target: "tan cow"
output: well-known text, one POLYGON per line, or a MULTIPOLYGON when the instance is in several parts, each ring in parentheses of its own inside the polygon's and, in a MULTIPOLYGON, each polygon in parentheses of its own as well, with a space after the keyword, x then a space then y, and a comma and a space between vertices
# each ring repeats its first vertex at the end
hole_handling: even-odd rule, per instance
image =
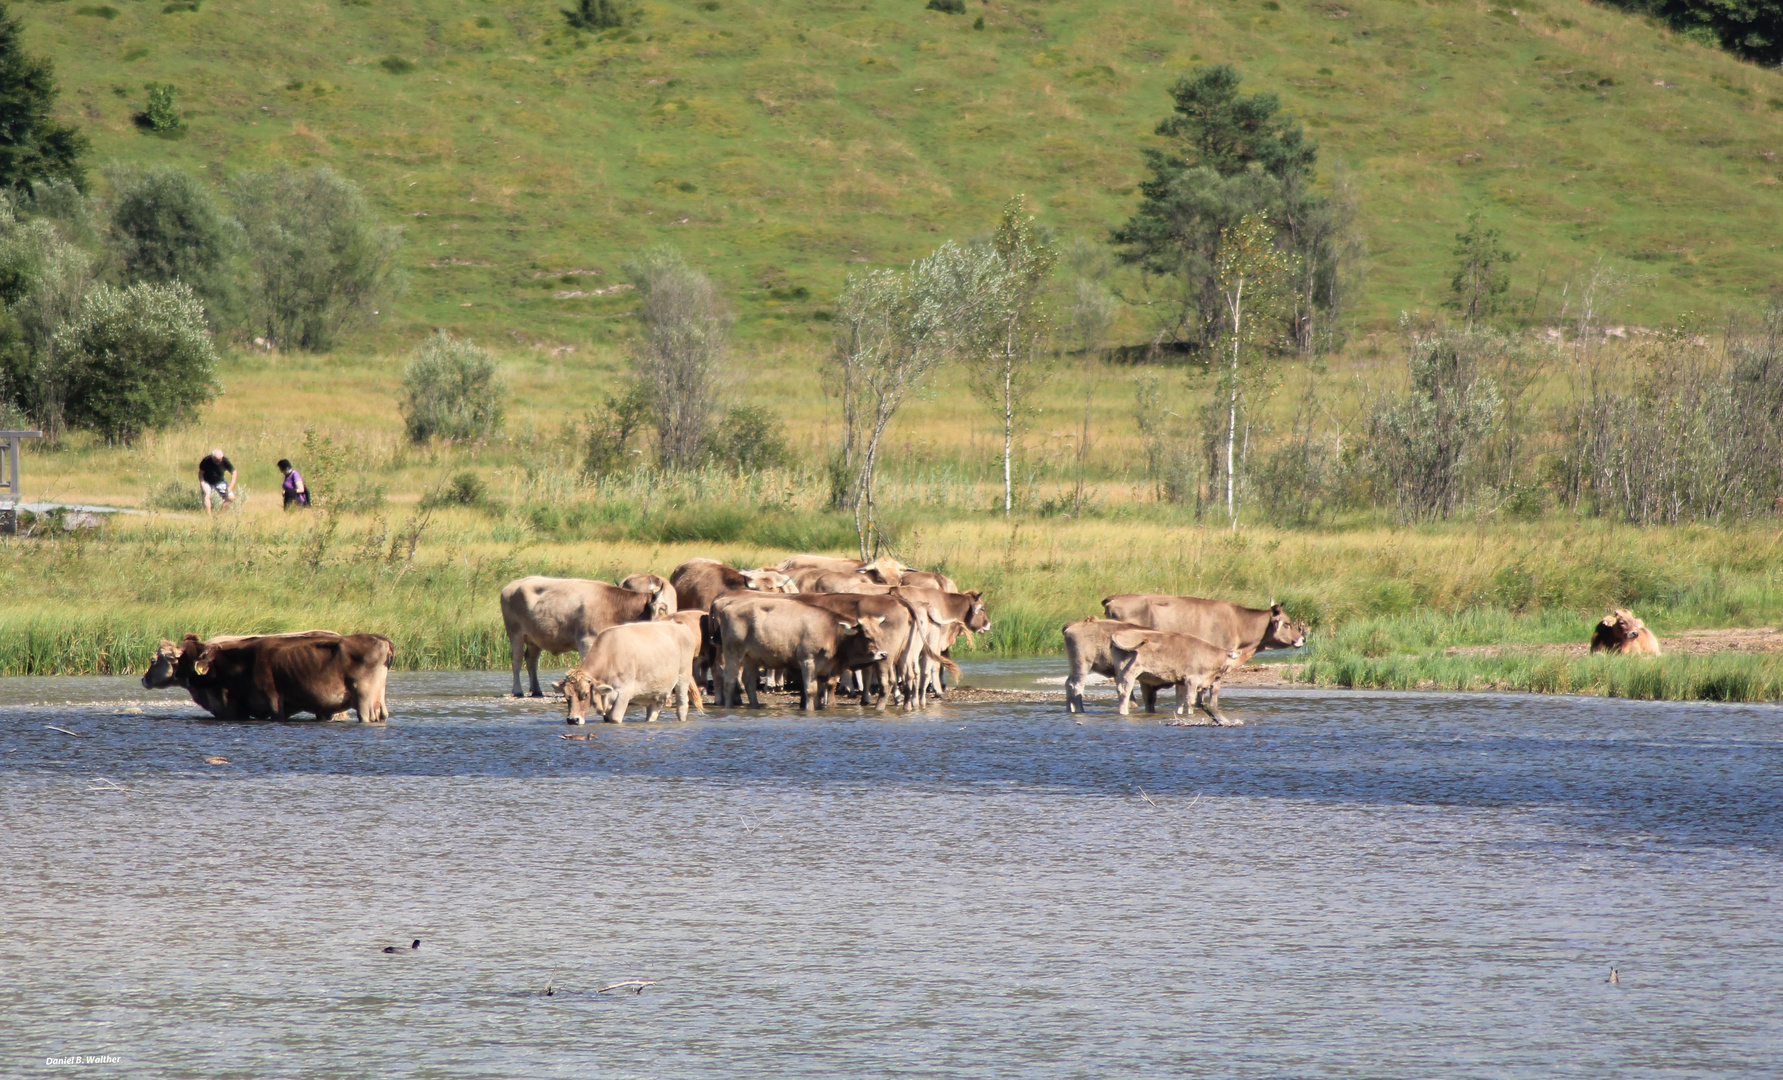
POLYGON ((621 580, 618 584, 620 588, 643 593, 658 593, 669 613, 673 615, 678 609, 678 594, 668 579, 653 573, 634 573, 621 580))
POLYGON ((787 557, 776 567, 787 574, 806 569, 820 569, 836 572, 851 573, 858 572, 864 564, 862 560, 807 554, 800 554, 787 557))
MULTIPOLYGON (((1188 688, 1217 690, 1218 681, 1228 669, 1227 662, 1237 663, 1238 651, 1220 648, 1188 635, 1166 634, 1176 642, 1158 640, 1146 651, 1147 634, 1165 634, 1122 621, 1090 618, 1067 624, 1063 629, 1069 668, 1066 690, 1068 713, 1084 713, 1084 685, 1089 673, 1116 679, 1120 715, 1127 715, 1130 696, 1135 683, 1144 691, 1147 712, 1156 712, 1156 690, 1165 685, 1177 686, 1176 714, 1185 716, 1190 699, 1188 688), (1164 675, 1175 673, 1170 663, 1180 662, 1182 677, 1161 681, 1164 675), (1122 673, 1137 654, 1140 658, 1127 676, 1122 673), (1185 653, 1180 642, 1192 643, 1185 653)), ((1213 696, 1202 707, 1216 719, 1222 719, 1213 696)))
MULTIPOLYGON (((1242 664, 1261 649, 1301 648, 1305 643, 1306 625, 1292 623, 1279 602, 1266 609, 1251 609, 1227 601, 1157 594, 1122 594, 1103 599, 1106 617, 1146 628, 1190 635, 1224 649, 1239 651, 1242 664)), ((1218 682, 1209 689, 1210 704, 1217 709, 1218 682)))
POLYGON ((943 592, 954 593, 961 592, 953 580, 945 574, 905 569, 900 577, 902 586, 932 589, 943 592))
POLYGON ((717 598, 728 593, 750 591, 775 593, 796 591, 787 575, 775 569, 739 570, 710 558, 695 558, 677 566, 669 578, 676 596, 678 610, 708 610, 717 598))
MULTIPOLYGON (((1223 649, 1190 635, 1129 627, 1110 634, 1110 647, 1117 665, 1116 688, 1119 715, 1127 715, 1135 683, 1147 689, 1148 712, 1155 712, 1156 689, 1169 685, 1176 690, 1176 716, 1187 716, 1188 701, 1200 698, 1202 689, 1211 691, 1209 698, 1217 697, 1217 687, 1222 677, 1241 661, 1237 649, 1223 649)), ((1242 720, 1230 721, 1217 709, 1217 701, 1210 700, 1203 708, 1219 725, 1242 725, 1242 720)))
POLYGON ((884 595, 890 592, 892 586, 881 583, 863 573, 828 570, 819 568, 807 568, 791 572, 790 576, 799 593, 884 595))
POLYGON ((574 651, 582 657, 598 633, 615 624, 665 619, 673 609, 663 591, 637 592, 600 581, 529 576, 509 583, 501 592, 501 615, 510 640, 513 677, 513 696, 523 696, 520 673, 523 659, 530 678, 531 697, 543 696, 536 672, 540 651, 559 653, 574 651))
POLYGON ((739 679, 747 690, 751 707, 759 707, 757 683, 761 669, 797 668, 801 677, 801 709, 826 706, 830 678, 850 668, 884 660, 889 650, 879 621, 871 616, 855 622, 794 597, 756 596, 745 594, 719 598, 710 614, 722 640, 722 670, 715 689, 721 704, 737 705, 739 679))
POLYGON ((1618 654, 1660 656, 1661 650, 1657 637, 1628 609, 1615 609, 1611 614, 1603 618, 1595 627, 1590 647, 1592 653, 1606 651, 1618 654))
POLYGON ((395 650, 389 638, 375 634, 342 635, 327 633, 240 637, 202 644, 191 634, 183 640, 175 672, 200 704, 215 702, 214 715, 224 719, 260 719, 287 720, 297 713, 309 713, 323 720, 353 709, 364 723, 381 723, 390 716, 386 696, 388 669, 395 650))
POLYGON ((944 669, 958 676, 959 670, 947 653, 960 634, 987 631, 991 625, 980 591, 961 593, 911 586, 901 586, 892 593, 918 609, 918 630, 928 647, 927 652, 919 655, 916 689, 916 704, 925 704, 928 693, 941 694, 944 669))
MULTIPOLYGON (((922 649, 922 641, 914 636, 916 611, 909 603, 894 596, 840 593, 820 594, 802 592, 794 598, 801 602, 828 611, 845 620, 856 622, 873 620, 878 623, 884 646, 883 654, 870 662, 871 672, 864 663, 858 672, 862 707, 870 704, 875 674, 881 691, 877 708, 883 709, 902 690, 908 698, 909 675, 914 672, 922 649)), ((844 672, 838 672, 831 678, 834 683, 844 672)), ((829 696, 835 697, 832 685, 829 696)))
POLYGON ((571 670, 555 688, 566 695, 566 722, 581 725, 590 708, 611 723, 622 723, 627 710, 634 701, 646 706, 645 722, 656 722, 665 703, 675 706, 677 719, 686 721, 690 704, 699 705, 698 692, 693 683, 692 662, 700 646, 697 623, 691 628, 685 620, 673 617, 666 620, 620 624, 598 633, 579 666, 571 670))

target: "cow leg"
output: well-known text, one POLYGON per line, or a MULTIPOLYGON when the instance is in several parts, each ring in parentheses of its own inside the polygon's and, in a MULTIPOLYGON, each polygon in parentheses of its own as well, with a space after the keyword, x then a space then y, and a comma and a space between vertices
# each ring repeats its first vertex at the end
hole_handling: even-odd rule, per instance
POLYGON ((1175 707, 1172 714, 1180 717, 1187 715, 1191 693, 1188 682, 1180 679, 1174 686, 1175 696, 1175 707))
POLYGON ((677 720, 683 722, 687 721, 690 704, 690 700, 698 692, 690 676, 684 675, 678 680, 675 690, 677 702, 676 710, 677 720))
POLYGON ((760 708, 759 693, 761 678, 761 669, 759 665, 745 661, 742 672, 742 678, 748 692, 749 704, 750 708, 760 708))
POLYGON ((654 723, 658 721, 662 710, 662 704, 660 700, 656 700, 646 705, 645 718, 645 723, 654 723))
POLYGON ((727 648, 721 655, 720 669, 715 676, 714 695, 720 707, 735 707, 739 702, 736 693, 737 681, 740 675, 742 655, 727 648))
POLYGON ((516 697, 524 696, 521 674, 524 661, 524 644, 522 636, 516 633, 510 632, 510 643, 513 679, 512 684, 512 695, 516 697))
POLYGON ((1116 685, 1118 702, 1117 713, 1122 716, 1129 716, 1133 683, 1129 675, 1124 671, 1118 676, 1116 685))
POLYGON ((537 673, 537 665, 542 651, 537 645, 527 642, 525 646, 525 660, 530 682, 530 697, 543 697, 537 673))
POLYGON ((816 673, 817 669, 815 659, 810 656, 798 660, 802 683, 800 708, 805 711, 810 711, 814 708, 821 708, 823 695, 827 685, 819 683, 816 673))
POLYGON ((630 696, 615 690, 614 701, 606 715, 606 719, 608 723, 622 724, 631 700, 630 696))
POLYGON ((1074 664, 1065 684, 1068 714, 1080 714, 1084 712, 1084 703, 1083 690, 1086 672, 1078 670, 1074 664))
POLYGON ((1159 687, 1155 685, 1143 685, 1143 693, 1145 706, 1148 713, 1155 713, 1159 687))
POLYGON ((1208 684, 1206 700, 1202 707, 1205 712, 1220 726, 1242 726, 1243 722, 1231 720, 1223 714, 1218 705, 1218 693, 1219 685, 1217 681, 1208 684))

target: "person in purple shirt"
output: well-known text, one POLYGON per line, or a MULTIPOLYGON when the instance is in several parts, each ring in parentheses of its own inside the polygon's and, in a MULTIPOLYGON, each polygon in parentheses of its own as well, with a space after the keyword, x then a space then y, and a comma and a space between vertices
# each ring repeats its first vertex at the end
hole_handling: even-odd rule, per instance
POLYGON ((281 459, 276 464, 283 476, 283 505, 288 510, 293 504, 307 508, 310 504, 310 495, 302 477, 288 459, 281 459))

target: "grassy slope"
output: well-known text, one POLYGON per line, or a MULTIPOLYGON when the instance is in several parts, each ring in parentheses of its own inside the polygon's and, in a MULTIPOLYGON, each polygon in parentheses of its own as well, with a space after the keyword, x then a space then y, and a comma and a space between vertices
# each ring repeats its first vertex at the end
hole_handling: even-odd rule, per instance
POLYGON ((1026 190, 1064 233, 1096 238, 1132 210, 1139 148, 1166 107, 1165 87, 1193 62, 1234 61, 1255 88, 1278 92, 1351 179, 1372 259, 1363 316, 1378 320, 1440 299, 1447 245, 1467 208, 1483 202, 1526 256, 1522 269, 1556 280, 1602 256, 1654 275, 1630 314, 1659 322, 1688 307, 1710 312, 1783 281, 1779 124, 1783 122, 1783 77, 1681 41, 1643 21, 1571 0, 1532 1, 1515 7, 1407 0, 1283 1, 1124 0, 973 4, 966 18, 925 11, 920 1, 645 3, 635 31, 594 40, 564 30, 554 2, 519 8, 473 0, 206 2, 198 13, 168 13, 142 0, 115 6, 23 4, 32 46, 54 56, 64 88, 62 110, 92 134, 99 157, 174 161, 213 175, 279 161, 328 164, 361 181, 377 204, 408 227, 412 292, 380 321, 387 343, 445 324, 487 340, 579 344, 611 338, 624 295, 555 299, 613 284, 628 251, 669 239, 715 273, 736 298, 749 337, 822 335, 812 318, 852 266, 907 260, 942 238, 984 229, 1008 194, 1026 190), (178 85, 192 129, 180 142, 141 135, 128 120, 151 78, 178 85), (804 285, 812 298, 781 301, 767 291, 804 285), (419 65, 398 76, 377 63, 390 55, 419 65))

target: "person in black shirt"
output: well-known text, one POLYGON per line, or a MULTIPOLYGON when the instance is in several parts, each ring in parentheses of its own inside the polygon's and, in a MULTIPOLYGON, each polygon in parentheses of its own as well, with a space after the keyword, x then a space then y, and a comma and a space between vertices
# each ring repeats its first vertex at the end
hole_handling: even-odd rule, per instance
POLYGON ((236 469, 219 447, 200 460, 198 467, 201 491, 207 516, 213 515, 212 496, 217 496, 221 508, 229 508, 235 500, 236 469))

